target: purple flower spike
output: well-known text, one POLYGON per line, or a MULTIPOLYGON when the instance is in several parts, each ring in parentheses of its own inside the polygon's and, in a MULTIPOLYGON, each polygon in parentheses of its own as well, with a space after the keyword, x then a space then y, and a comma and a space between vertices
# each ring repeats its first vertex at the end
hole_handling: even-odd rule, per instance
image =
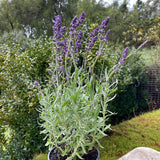
POLYGON ((127 47, 126 47, 122 54, 120 59, 118 63, 120 65, 122 65, 126 59, 126 56, 127 58, 129 48, 127 47))
POLYGON ((96 36, 92 38, 91 42, 93 45, 96 41, 98 37, 96 36))
POLYGON ((87 50, 91 49, 91 48, 95 43, 98 37, 96 36, 94 37, 93 37, 91 41, 86 48, 87 50))
POLYGON ((49 68, 48 70, 48 74, 51 75, 53 74, 51 70, 49 68))
POLYGON ((113 68, 117 73, 119 71, 119 67, 118 69, 115 65, 113 68))
POLYGON ((75 61, 78 62, 79 62, 80 59, 79 58, 75 61))
POLYGON ((104 41, 107 42, 110 32, 110 30, 108 30, 104 38, 104 41))
POLYGON ((57 58, 57 61, 62 62, 62 58, 57 58))
POLYGON ((101 27, 103 29, 105 29, 107 26, 109 22, 110 18, 108 16, 103 22, 102 20, 101 27))
POLYGON ((60 15, 56 16, 54 22, 53 20, 54 26, 52 27, 54 31, 54 36, 53 40, 55 43, 56 39, 59 39, 64 35, 66 31, 66 27, 62 27, 61 29, 62 22, 61 17, 60 15))
POLYGON ((81 14, 79 20, 80 24, 82 24, 82 23, 85 19, 86 15, 85 12, 81 12, 83 13, 81 14))
POLYGON ((42 93, 42 97, 44 97, 44 93, 42 93))
POLYGON ((64 66, 61 66, 60 69, 64 74, 65 72, 64 66))
POLYGON ((60 27, 60 31, 62 35, 64 35, 66 31, 66 27, 65 26, 61 28, 60 27))
POLYGON ((106 78, 104 77, 100 79, 100 82, 102 82, 106 80, 106 78))
POLYGON ((96 35, 97 35, 98 31, 99 31, 99 27, 96 28, 90 33, 89 34, 90 37, 92 37, 96 35))
POLYGON ((61 28, 61 24, 62 22, 60 14, 59 16, 58 14, 55 18, 55 22, 53 19, 53 23, 55 24, 53 27, 54 30, 57 30, 61 28))
POLYGON ((77 41, 76 44, 76 48, 79 49, 80 49, 81 43, 81 41, 77 41))
POLYGON ((77 28, 79 25, 79 21, 77 16, 75 16, 72 20, 70 26, 72 27, 71 30, 73 30, 73 28, 77 28))
POLYGON ((129 48, 127 46, 123 52, 122 57, 123 58, 125 59, 127 57, 129 48))
POLYGON ((100 34, 104 34, 105 32, 105 30, 104 29, 100 29, 99 32, 100 34))
POLYGON ((65 40, 61 40, 63 41, 57 41, 57 45, 62 46, 66 45, 65 44, 65 40))
POLYGON ((123 64, 125 60, 126 59, 121 58, 118 63, 119 65, 123 65, 123 64))
POLYGON ((35 80, 34 83, 36 87, 39 87, 40 86, 38 82, 38 81, 35 80))
POLYGON ((80 41, 83 35, 83 32, 81 30, 77 36, 77 40, 80 41))
POLYGON ((103 56, 102 49, 99 50, 101 51, 97 51, 96 54, 101 56, 102 54, 103 56))
POLYGON ((101 51, 99 54, 100 56, 104 54, 102 53, 101 51))
MULTIPOLYGON (((86 17, 85 12, 82 12, 82 13, 79 19, 78 18, 77 16, 74 17, 71 22, 70 27, 71 25, 70 31, 72 31, 77 28, 81 23, 82 25, 82 23, 85 19, 85 15, 86 17)), ((71 33, 70 32, 70 34, 71 34, 71 33)))

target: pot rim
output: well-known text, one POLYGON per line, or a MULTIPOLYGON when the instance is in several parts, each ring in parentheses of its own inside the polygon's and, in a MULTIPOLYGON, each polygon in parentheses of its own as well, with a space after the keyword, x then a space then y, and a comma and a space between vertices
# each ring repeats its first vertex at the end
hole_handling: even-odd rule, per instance
MULTIPOLYGON (((96 146, 95 149, 96 149, 98 154, 96 160, 99 160, 100 158, 100 152, 98 148, 96 146)), ((48 157, 47 155, 48 160, 50 160, 49 156, 52 150, 53 150, 57 147, 54 146, 48 153, 48 157)))

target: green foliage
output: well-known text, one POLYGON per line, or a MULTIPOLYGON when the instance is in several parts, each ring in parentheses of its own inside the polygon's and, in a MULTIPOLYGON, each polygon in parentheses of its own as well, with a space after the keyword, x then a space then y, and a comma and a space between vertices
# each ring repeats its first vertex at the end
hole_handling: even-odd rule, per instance
POLYGON ((49 0, 46 1, 42 0, 22 0, 24 1, 14 0, 10 1, 6 0, 2 0, 0 3, 0 32, 1 35, 5 31, 9 32, 16 29, 27 31, 31 38, 32 37, 39 37, 39 36, 44 34, 45 33, 48 35, 52 35, 52 27, 51 29, 52 23, 52 19, 55 15, 59 14, 63 15, 65 24, 68 24, 73 17, 73 16, 76 11, 77 6, 77 2, 78 0, 49 0))
POLYGON ((4 32, 2 36, 0 38, 0 44, 6 44, 10 47, 13 46, 14 48, 15 44, 17 45, 17 49, 20 50, 17 52, 21 52, 25 50, 29 45, 29 40, 27 39, 25 34, 24 31, 20 30, 14 30, 12 31, 8 33, 9 32, 4 32))
MULTIPOLYGON (((40 116, 43 123, 41 124, 44 129, 42 133, 46 134, 47 138, 47 144, 50 145, 50 150, 54 145, 62 151, 62 156, 69 154, 68 159, 72 159, 76 156, 80 157, 84 153, 92 149, 96 141, 99 145, 99 139, 105 136, 105 131, 110 128, 110 125, 105 126, 106 118, 109 116, 110 112, 107 112, 107 102, 111 100, 109 97, 110 92, 114 92, 113 88, 111 89, 108 82, 102 83, 97 81, 94 87, 94 81, 93 76, 89 77, 90 75, 86 73, 83 73, 82 69, 77 69, 73 74, 71 80, 66 82, 64 85, 62 84, 55 88, 53 92, 46 89, 41 93, 40 98, 40 102, 42 106, 40 112, 40 116), (104 116, 99 116, 101 112, 104 116)), ((108 79, 108 77, 105 78, 108 79)))
MULTIPOLYGON (((117 74, 116 77, 119 80, 117 88, 117 95, 115 99, 108 105, 111 107, 109 107, 111 111, 116 113, 116 115, 111 117, 112 121, 112 123, 118 123, 124 119, 127 119, 131 117, 138 111, 143 111, 147 110, 147 104, 146 102, 147 94, 142 88, 143 85, 147 83, 147 78, 145 72, 145 62, 139 53, 135 53, 137 54, 132 55, 132 57, 128 58, 126 62, 117 74)), ((134 50, 132 50, 132 53, 134 53, 134 50)))
POLYGON ((97 4, 96 0, 81 0, 83 1, 78 1, 77 8, 77 13, 79 14, 83 12, 84 11, 86 13, 87 17, 87 21, 90 23, 99 23, 104 19, 106 15, 104 15, 105 9, 104 4, 100 2, 98 3, 97 4))
POLYGON ((122 41, 126 47, 127 45, 128 47, 128 45, 137 47, 141 44, 146 40, 150 41, 149 42, 148 47, 151 45, 156 45, 159 41, 160 40, 158 35, 159 35, 160 26, 159 19, 160 19, 159 17, 155 17, 147 21, 145 21, 145 24, 143 26, 141 25, 134 24, 129 26, 128 30, 124 32, 123 31, 124 40, 122 41), (144 27, 145 26, 147 27, 144 27))
MULTIPOLYGON (((45 34, 51 36, 53 32, 51 27, 52 25, 52 20, 55 16, 59 14, 63 17, 63 23, 67 26, 69 26, 71 20, 75 14, 79 15, 83 11, 85 11, 87 16, 87 21, 90 23, 98 23, 108 15, 111 19, 109 26, 112 30, 111 31, 111 35, 110 40, 115 43, 121 43, 124 39, 122 33, 130 30, 129 26, 135 25, 138 31, 141 27, 145 35, 148 29, 152 27, 152 21, 154 17, 159 15, 158 0, 153 0, 151 4, 149 0, 145 4, 140 0, 137 1, 132 10, 128 8, 130 8, 128 1, 125 0, 120 4, 118 0, 115 0, 111 5, 107 5, 103 0, 98 1, 94 0, 46 0, 48 1, 42 0, 25 0, 21 1, 17 0, 2 0, 0 3, 0 35, 2 35, 5 31, 8 32, 15 30, 22 30, 27 32, 30 37, 38 37, 45 34)), ((134 38, 134 35, 126 39, 125 42, 127 42, 134 38)), ((142 43, 137 40, 136 44, 138 47, 138 43, 142 43)), ((132 45, 136 41, 133 41, 132 45)))
POLYGON ((45 148, 43 140, 44 136, 39 134, 40 128, 38 124, 39 118, 39 114, 37 110, 39 104, 37 94, 37 90, 32 82, 37 79, 43 83, 48 83, 42 80, 45 78, 47 81, 47 75, 45 71, 48 65, 49 56, 51 55, 52 41, 47 39, 40 38, 34 41, 35 40, 26 39, 29 45, 24 51, 21 50, 19 44, 14 43, 14 38, 12 44, 11 41, 7 44, 1 44, 0 49, 0 66, 1 70, 0 81, 0 92, 1 90, 0 99, 0 119, 1 127, 7 125, 11 130, 11 136, 8 142, 4 134, 3 129, 1 129, 2 143, 6 149, 5 153, 10 155, 11 159, 32 159, 33 153, 45 148))

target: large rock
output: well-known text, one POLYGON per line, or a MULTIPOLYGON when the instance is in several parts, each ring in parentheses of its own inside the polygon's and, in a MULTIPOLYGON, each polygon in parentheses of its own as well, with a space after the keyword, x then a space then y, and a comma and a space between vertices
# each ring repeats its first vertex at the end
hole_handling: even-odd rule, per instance
POLYGON ((136 148, 129 152, 125 155, 120 158, 119 160, 160 160, 160 152, 157 151, 153 149, 146 147, 139 147, 137 148, 136 148))

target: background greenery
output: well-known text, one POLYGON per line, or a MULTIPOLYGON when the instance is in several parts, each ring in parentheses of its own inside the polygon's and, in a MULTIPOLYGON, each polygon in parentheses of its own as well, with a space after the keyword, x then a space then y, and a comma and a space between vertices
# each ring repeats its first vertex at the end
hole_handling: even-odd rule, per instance
MULTIPOLYGON (((148 82, 144 70, 146 65, 150 64, 152 67, 152 62, 150 58, 146 59, 145 52, 157 53, 159 49, 154 52, 151 48, 159 43, 160 25, 158 14, 159 16, 158 0, 148 1, 144 3, 140 0, 138 0, 131 10, 127 0, 120 4, 116 0, 111 5, 107 5, 101 0, 97 4, 96 0, 46 0, 26 0, 22 1, 16 0, 2 0, 0 3, 0 159, 22 160, 32 159, 35 152, 39 153, 46 149, 45 144, 43 140, 44 136, 40 134, 39 119, 39 114, 37 110, 39 106, 37 95, 37 89, 34 85, 35 79, 44 85, 48 85, 48 66, 51 61, 52 47, 52 37, 53 33, 52 28, 52 21, 56 15, 60 14, 62 16, 64 25, 69 26, 71 20, 76 14, 79 15, 82 11, 86 11, 86 32, 95 28, 105 17, 110 16, 110 20, 109 27, 111 31, 109 38, 107 51, 96 65, 96 73, 98 74, 101 63, 105 57, 105 64, 109 68, 118 62, 125 46, 130 46, 130 53, 134 53, 137 47, 146 40, 149 41, 142 52, 135 54, 130 58, 126 62, 120 71, 114 76, 113 81, 118 78, 119 80, 117 96, 110 105, 110 110, 118 114, 111 118, 111 123, 116 124, 123 120, 131 117, 135 114, 141 112, 146 111, 148 106, 145 100, 147 95, 140 87, 144 84, 148 82)), ((93 55, 86 57, 91 61, 93 55)))

